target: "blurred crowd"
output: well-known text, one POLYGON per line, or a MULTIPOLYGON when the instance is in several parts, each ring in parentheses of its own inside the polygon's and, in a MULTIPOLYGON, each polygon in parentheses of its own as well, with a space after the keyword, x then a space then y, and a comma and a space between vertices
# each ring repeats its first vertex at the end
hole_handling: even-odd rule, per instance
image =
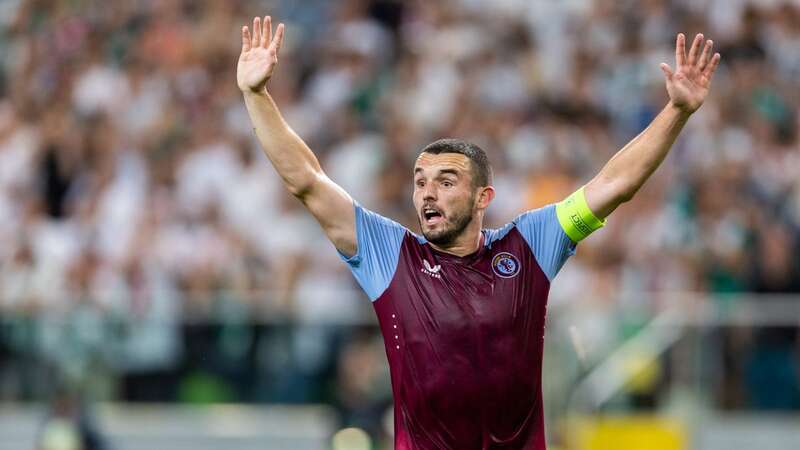
MULTIPOLYGON (((659 62, 674 64, 675 33, 704 33, 723 56, 705 105, 692 118, 666 161, 633 201, 614 212, 603 230, 582 243, 555 281, 550 300, 556 305, 583 298, 592 313, 624 300, 627 307, 649 309, 647 292, 800 293, 800 83, 800 3, 791 0, 557 1, 501 0, 402 1, 398 0, 215 1, 209 0, 4 0, 0 8, 0 318, 16 314, 54 324, 38 338, 38 346, 68 372, 87 372, 101 352, 115 370, 159 374, 171 369, 191 334, 176 324, 214 321, 310 324, 310 332, 272 340, 258 351, 236 347, 247 328, 222 328, 212 336, 228 354, 271 352, 272 370, 278 374, 288 346, 302 356, 294 365, 313 374, 339 370, 343 403, 357 402, 384 381, 382 347, 372 334, 340 334, 322 324, 360 322, 371 316, 370 305, 311 217, 286 191, 259 149, 234 76, 242 26, 259 13, 287 23, 287 36, 269 89, 290 124, 318 155, 326 172, 364 206, 418 229, 411 201, 411 166, 422 145, 447 135, 473 141, 489 152, 498 194, 488 213, 488 226, 501 226, 520 212, 560 200, 591 178, 618 149, 643 129, 668 101, 659 62), (333 342, 343 347, 338 364, 326 362, 333 342), (106 335, 109 317, 121 345, 110 346, 106 335), (71 340, 87 343, 94 350, 64 351, 71 340)), ((300 389, 296 399, 320 398, 300 389)))

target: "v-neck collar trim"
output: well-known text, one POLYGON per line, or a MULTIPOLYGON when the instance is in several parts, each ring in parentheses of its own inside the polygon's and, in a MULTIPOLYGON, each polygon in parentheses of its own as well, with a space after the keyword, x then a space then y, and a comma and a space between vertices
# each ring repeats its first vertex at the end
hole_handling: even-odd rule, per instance
POLYGON ((488 248, 486 244, 487 238, 485 230, 481 230, 481 238, 478 249, 474 252, 463 256, 460 256, 445 252, 437 249, 426 240, 425 243, 438 258, 446 261, 461 264, 471 264, 480 258, 488 248))

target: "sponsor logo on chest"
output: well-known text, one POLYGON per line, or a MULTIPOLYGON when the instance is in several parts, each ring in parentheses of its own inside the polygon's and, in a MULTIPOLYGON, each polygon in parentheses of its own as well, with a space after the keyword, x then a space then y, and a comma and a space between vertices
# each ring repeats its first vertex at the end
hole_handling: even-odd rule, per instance
POLYGON ((423 259, 423 263, 424 267, 420 269, 424 273, 434 278, 441 278, 441 274, 439 273, 441 270, 441 265, 438 264, 433 267, 427 260, 423 259))

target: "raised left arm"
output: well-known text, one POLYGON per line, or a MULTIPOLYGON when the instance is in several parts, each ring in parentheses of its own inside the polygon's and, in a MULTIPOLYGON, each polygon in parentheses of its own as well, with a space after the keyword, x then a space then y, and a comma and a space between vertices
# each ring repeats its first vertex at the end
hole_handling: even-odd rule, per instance
POLYGON ((713 41, 709 40, 703 45, 703 35, 699 34, 695 37, 688 55, 685 54, 685 38, 683 34, 678 34, 676 42, 676 69, 674 73, 665 62, 660 66, 665 75, 667 89, 670 101, 648 127, 613 156, 598 174, 584 188, 586 204, 598 219, 603 220, 621 204, 630 200, 661 163, 691 114, 699 108, 707 95, 711 79, 720 59, 719 53, 712 54, 713 41))

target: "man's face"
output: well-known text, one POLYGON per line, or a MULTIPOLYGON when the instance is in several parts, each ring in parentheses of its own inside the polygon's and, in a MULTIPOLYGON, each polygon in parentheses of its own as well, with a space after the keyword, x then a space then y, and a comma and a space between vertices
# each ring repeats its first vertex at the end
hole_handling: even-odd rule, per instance
POLYGON ((474 215, 476 190, 473 186, 470 160, 464 155, 456 153, 444 153, 438 154, 422 153, 415 162, 413 200, 423 236, 430 242, 436 245, 448 245, 458 237, 470 223, 474 215))

